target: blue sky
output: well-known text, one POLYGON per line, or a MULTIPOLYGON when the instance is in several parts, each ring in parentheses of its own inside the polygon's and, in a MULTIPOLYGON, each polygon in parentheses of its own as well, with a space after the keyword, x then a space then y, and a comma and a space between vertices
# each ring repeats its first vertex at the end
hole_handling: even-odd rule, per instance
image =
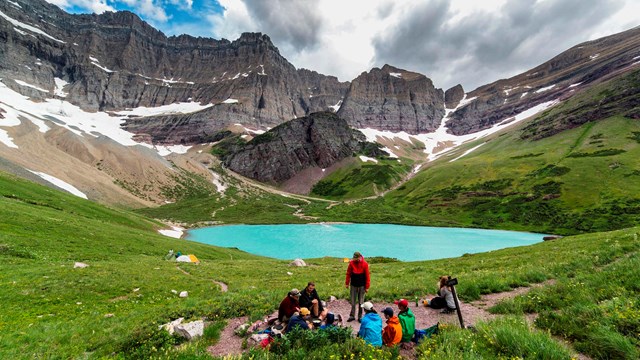
POLYGON ((579 43, 623 31, 640 25, 640 0, 333 0, 46 0, 70 12, 86 13, 122 10, 130 10, 167 35, 187 34, 235 41, 242 32, 261 32, 269 35, 282 54, 297 68, 306 68, 337 77, 342 81, 350 81, 365 71, 388 64, 404 69, 421 73, 432 79, 436 87, 446 89, 460 83, 468 92, 482 85, 518 74, 536 66, 579 43))

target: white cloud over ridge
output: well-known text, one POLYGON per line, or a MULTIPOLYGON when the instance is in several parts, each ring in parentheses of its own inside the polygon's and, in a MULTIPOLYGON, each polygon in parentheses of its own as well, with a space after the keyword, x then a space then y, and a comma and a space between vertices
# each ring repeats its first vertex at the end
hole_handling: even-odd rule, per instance
POLYGON ((536 66, 576 44, 639 26, 640 0, 539 0, 535 1, 509 0, 348 0, 320 0, 314 1, 292 0, 212 0, 197 2, 190 0, 46 0, 65 8, 75 6, 99 12, 121 8, 124 3, 144 19, 168 34, 188 33, 192 35, 235 40, 244 32, 260 32, 269 35, 282 54, 297 68, 306 68, 347 81, 372 68, 388 64, 424 74, 433 80, 436 87, 448 88, 460 83, 469 91, 481 85, 512 76, 536 66), (171 7, 187 12, 189 16, 176 16, 171 7))

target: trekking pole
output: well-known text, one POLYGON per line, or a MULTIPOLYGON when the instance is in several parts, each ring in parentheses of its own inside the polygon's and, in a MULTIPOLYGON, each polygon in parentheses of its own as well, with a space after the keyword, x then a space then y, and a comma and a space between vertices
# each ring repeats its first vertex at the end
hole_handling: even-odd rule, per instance
POLYGON ((451 287, 453 295, 457 313, 461 328, 463 329, 465 328, 460 306, 456 292, 455 287, 458 283, 457 277, 452 279, 447 280, 447 285, 451 287))

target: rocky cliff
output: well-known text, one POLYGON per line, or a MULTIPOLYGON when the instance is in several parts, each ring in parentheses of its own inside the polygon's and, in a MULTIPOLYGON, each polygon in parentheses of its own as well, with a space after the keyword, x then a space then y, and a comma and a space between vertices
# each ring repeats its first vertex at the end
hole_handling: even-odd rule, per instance
POLYGON ((447 122, 448 131, 458 136, 482 130, 543 102, 559 99, 563 100, 595 84, 637 67, 640 54, 640 26, 621 33, 577 45, 546 62, 528 71, 508 79, 503 79, 481 87, 467 94, 467 99, 475 99, 449 116, 452 119, 447 122))
POLYGON ((434 87, 432 81, 423 75, 386 65, 381 68, 375 68, 368 72, 363 73, 352 81, 338 114, 356 128, 364 128, 369 127, 377 129, 396 132, 403 131, 414 134, 434 131, 439 126, 444 113, 444 94, 442 90, 434 87))
POLYGON ((243 175, 262 182, 279 183, 291 178, 303 170, 312 167, 327 168, 335 163, 360 151, 364 143, 365 138, 363 134, 350 128, 348 124, 333 113, 329 112, 321 112, 286 122, 269 131, 254 138, 246 144, 240 145, 224 156, 223 161, 228 168, 243 175))
MULTIPOLYGON (((159 128, 167 128, 166 123, 173 124, 169 128, 191 133, 204 121, 212 128, 222 128, 226 125, 238 122, 259 127, 274 126, 284 121, 335 105, 343 96, 349 83, 341 83, 337 79, 306 70, 298 70, 281 55, 268 36, 258 33, 246 33, 234 41, 199 38, 188 36, 167 37, 130 12, 109 12, 99 15, 71 15, 42 0, 21 0, 17 2, 0 2, 0 77, 22 81, 46 91, 39 91, 6 79, 9 86, 33 97, 45 98, 54 95, 55 77, 69 83, 64 88, 67 100, 87 110, 104 111, 143 106, 151 107, 180 102, 194 102, 225 105, 225 101, 234 103, 234 106, 215 106, 203 113, 186 117, 180 116, 163 120, 159 128)), ((175 141, 176 136, 164 136, 170 141, 175 141)))

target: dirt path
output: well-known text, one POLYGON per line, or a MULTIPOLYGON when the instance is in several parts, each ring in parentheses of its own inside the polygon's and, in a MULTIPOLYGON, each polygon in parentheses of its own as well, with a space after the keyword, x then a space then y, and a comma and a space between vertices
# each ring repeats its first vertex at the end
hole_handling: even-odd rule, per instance
POLYGON ((219 281, 213 280, 214 283, 220 286, 221 290, 221 292, 227 292, 228 290, 228 285, 224 283, 219 281))

